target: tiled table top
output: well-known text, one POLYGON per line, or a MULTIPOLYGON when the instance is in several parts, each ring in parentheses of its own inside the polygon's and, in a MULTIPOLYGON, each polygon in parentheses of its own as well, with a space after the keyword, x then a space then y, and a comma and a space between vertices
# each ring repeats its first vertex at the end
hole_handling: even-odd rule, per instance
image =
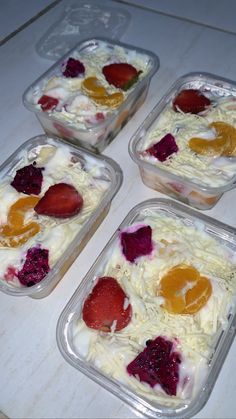
POLYGON ((197 2, 194 0, 144 0, 129 0, 130 4, 138 5, 149 9, 155 11, 173 16, 211 27, 236 34, 236 25, 235 21, 236 5, 235 0, 228 0, 224 3, 218 0, 198 0, 197 2))
MULTIPOLYGON (((131 13, 132 21, 121 40, 153 51, 160 57, 161 67, 152 80, 147 100, 143 106, 105 151, 105 154, 116 160, 124 172, 124 181, 121 189, 112 204, 109 214, 83 251, 50 296, 41 300, 35 300, 28 298, 14 298, 1 293, 0 298, 0 346, 1 350, 0 365, 0 409, 11 418, 125 418, 141 416, 109 393, 68 365, 59 353, 55 339, 55 330, 59 315, 67 302, 111 235, 132 207, 143 200, 163 195, 149 189, 141 183, 137 167, 130 159, 127 150, 127 145, 131 136, 156 103, 177 77, 192 71, 204 71, 213 73, 235 80, 236 68, 235 53, 236 35, 198 25, 172 17, 122 3, 122 7, 131 13)), ((25 88, 29 85, 51 65, 50 61, 40 58, 35 51, 35 44, 44 31, 55 21, 65 4, 61 3, 19 33, 0 48, 0 78, 1 82, 0 121, 1 130, 0 145, 1 149, 0 162, 4 161, 21 143, 37 134, 42 133, 42 129, 35 117, 23 107, 21 98, 25 88)), ((236 365, 236 343, 234 342, 209 400, 204 408, 197 414, 195 418, 235 418, 236 406, 235 394, 236 382, 234 372, 236 365)), ((224 195, 214 208, 206 213, 236 228, 236 191, 232 190, 224 195)), ((120 2, 113 5, 121 6, 120 2)))
POLYGON ((25 25, 29 23, 40 15, 40 13, 43 13, 47 11, 49 7, 58 2, 60 0, 39 0, 35 1, 29 0, 24 0, 24 6, 21 1, 15 0, 1 0, 0 7, 0 42, 2 42, 16 31, 23 27, 25 25))

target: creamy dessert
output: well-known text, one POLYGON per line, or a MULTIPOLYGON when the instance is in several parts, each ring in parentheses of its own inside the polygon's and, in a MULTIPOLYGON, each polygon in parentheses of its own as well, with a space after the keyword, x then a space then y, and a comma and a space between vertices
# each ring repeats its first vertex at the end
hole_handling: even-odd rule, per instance
POLYGON ((234 182, 236 167, 236 98, 229 88, 220 87, 217 79, 199 75, 193 75, 191 80, 187 75, 184 82, 173 87, 169 93, 151 113, 130 142, 130 154, 134 161, 138 164, 143 182, 149 187, 178 199, 199 209, 207 209, 215 205, 224 192, 234 187, 234 182))
POLYGON ((183 219, 161 211, 157 212, 149 210, 141 221, 121 229, 106 251, 98 267, 93 286, 83 300, 80 317, 74 320, 72 333, 73 351, 89 365, 93 365, 107 377, 114 379, 143 398, 175 410, 180 406, 188 406, 190 402, 196 398, 209 372, 209 364, 222 330, 227 328, 229 314, 234 311, 236 286, 236 261, 234 252, 214 235, 208 233, 202 222, 197 220, 191 225, 183 219))
POLYGON ((103 139, 112 134, 112 130, 117 131, 125 121, 141 104, 144 99, 151 76, 156 69, 157 64, 153 57, 136 49, 102 41, 94 41, 79 45, 62 63, 62 61, 31 87, 25 95, 25 105, 35 111, 44 127, 48 131, 54 132, 67 139, 76 139, 85 143, 82 145, 89 147, 97 145, 99 149, 104 148, 103 139), (112 127, 106 126, 112 122, 112 127), (140 83, 145 79, 146 83, 140 83), (137 94, 131 94, 136 90, 137 94), (142 86, 142 91, 138 89, 142 86))
MULTIPOLYGON (((41 282, 50 273, 57 261, 64 258, 69 246, 77 235, 79 241, 90 231, 84 231, 80 238, 78 234, 97 210, 111 186, 112 180, 106 172, 106 161, 101 162, 91 155, 82 153, 67 145, 49 138, 48 141, 32 142, 32 146, 21 150, 17 157, 15 165, 11 164, 10 170, 2 178, 0 182, 0 283, 6 283, 9 287, 31 287, 41 282)), ((98 223, 99 214, 95 217, 94 222, 98 223)), ((71 254, 68 254, 66 259, 70 260, 71 254)), ((72 255, 75 250, 71 249, 72 255)), ((116 185, 112 186, 116 189, 116 185)))
MULTIPOLYGON (((140 151, 140 157, 146 161, 185 179, 189 179, 197 184, 204 186, 216 187, 224 185, 230 181, 235 175, 236 167, 236 149, 236 98, 232 96, 226 97, 218 97, 208 93, 203 96, 208 99, 207 106, 198 113, 193 113, 189 107, 186 112, 177 107, 173 106, 173 102, 162 112, 151 132, 147 135, 142 145, 143 152, 140 151), (170 135, 172 136, 173 148, 169 150, 170 135), (159 143, 160 152, 156 149, 159 143)), ((185 92, 190 92, 190 90, 185 90, 185 92)), ((196 94, 201 95, 200 91, 196 94)))

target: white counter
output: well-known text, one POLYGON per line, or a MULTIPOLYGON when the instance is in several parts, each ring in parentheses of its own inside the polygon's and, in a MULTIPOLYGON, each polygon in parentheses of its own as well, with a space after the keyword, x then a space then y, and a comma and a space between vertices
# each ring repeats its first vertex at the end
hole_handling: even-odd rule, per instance
MULTIPOLYGON (((121 189, 113 201, 109 214, 88 244, 50 296, 39 301, 28 298, 16 298, 0 293, 0 346, 1 350, 0 365, 0 409, 11 418, 115 418, 142 417, 118 399, 66 363, 60 354, 56 344, 55 335, 56 326, 59 315, 85 274, 128 211, 136 204, 146 199, 164 196, 142 185, 138 170, 128 155, 127 146, 131 136, 149 112, 173 82, 180 76, 191 71, 203 71, 213 73, 231 79, 236 79, 236 64, 235 55, 236 35, 213 29, 121 3, 113 3, 117 7, 127 8, 133 19, 121 40, 153 51, 159 56, 161 65, 159 70, 152 80, 147 100, 143 106, 104 152, 118 162, 124 172, 124 181, 121 189)), ((19 33, 0 48, 0 110, 0 125, 1 129, 0 144, 0 164, 24 141, 43 131, 35 116, 24 108, 22 102, 22 95, 25 89, 29 85, 51 65, 50 61, 40 58, 34 48, 36 42, 59 14, 65 2, 60 4, 19 33)), ((209 400, 195 418, 234 418, 236 410, 235 392, 236 388, 236 342, 234 342, 209 400)), ((232 190, 224 195, 213 209, 204 213, 236 227, 236 190, 232 190)))

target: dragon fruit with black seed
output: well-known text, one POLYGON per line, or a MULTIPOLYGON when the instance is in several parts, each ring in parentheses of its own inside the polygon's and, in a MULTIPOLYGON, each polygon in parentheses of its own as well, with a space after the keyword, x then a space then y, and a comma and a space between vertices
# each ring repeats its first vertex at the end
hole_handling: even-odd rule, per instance
POLYGON ((167 395, 175 396, 177 392, 177 387, 179 380, 179 367, 181 363, 181 355, 174 350, 174 343, 161 336, 159 336, 153 340, 148 340, 146 343, 146 347, 127 367, 127 372, 131 375, 137 378, 142 382, 149 384, 152 388, 159 384, 167 395))
POLYGON ((11 184, 18 192, 21 192, 28 195, 40 195, 43 179, 43 173, 42 175, 43 168, 37 167, 36 167, 35 163, 34 163, 27 166, 22 167, 21 169, 17 170, 14 178, 11 184))
POLYGON ((35 247, 28 249, 25 261, 22 268, 18 273, 17 276, 21 284, 25 286, 30 287, 42 281, 42 280, 47 274, 50 270, 49 263, 49 252, 47 249, 43 249, 39 247, 35 247))

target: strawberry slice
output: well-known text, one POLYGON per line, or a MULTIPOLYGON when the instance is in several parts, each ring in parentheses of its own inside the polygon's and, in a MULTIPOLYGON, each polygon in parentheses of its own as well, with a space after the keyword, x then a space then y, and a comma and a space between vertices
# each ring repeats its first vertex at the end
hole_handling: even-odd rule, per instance
POLYGON ((64 218, 71 217, 78 214, 81 209, 83 205, 83 198, 75 188, 71 185, 64 183, 59 183, 49 187, 44 196, 38 202, 34 209, 38 214, 60 218, 64 218))
POLYGON ((114 64, 110 64, 103 67, 102 71, 108 83, 115 86, 116 87, 126 91, 127 90, 137 81, 141 71, 138 72, 135 67, 127 63, 112 63, 114 64))
POLYGON ((181 111, 185 113, 199 114, 201 112, 211 105, 211 101, 198 90, 196 89, 184 89, 177 95, 173 101, 173 107, 176 112, 181 111))
POLYGON ((125 293, 114 277, 100 277, 97 282, 92 291, 84 302, 82 315, 85 323, 90 328, 106 332, 110 332, 113 327, 115 331, 121 330, 127 326, 131 319, 132 311, 131 305, 129 304, 125 293))
POLYGON ((52 97, 47 95, 43 95, 38 101, 38 104, 40 104, 43 111, 48 111, 53 109, 57 106, 59 102, 58 99, 52 97))

